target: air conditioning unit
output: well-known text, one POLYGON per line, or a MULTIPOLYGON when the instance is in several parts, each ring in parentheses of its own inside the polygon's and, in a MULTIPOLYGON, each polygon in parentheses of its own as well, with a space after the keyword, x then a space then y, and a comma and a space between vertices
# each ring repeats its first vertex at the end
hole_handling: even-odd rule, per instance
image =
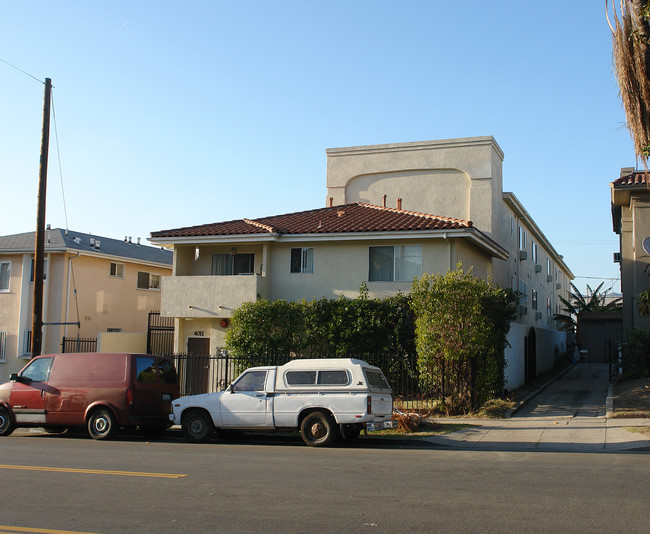
POLYGON ((562 288, 561 283, 556 283, 556 289, 559 290, 562 288))
POLYGON ((521 260, 522 261, 527 259, 527 251, 523 250, 519 250, 519 260, 521 260))
POLYGON ((519 305, 518 310, 519 315, 527 315, 527 307, 525 306, 520 306, 519 305))
POLYGON ((542 312, 536 312, 535 317, 536 320, 540 320, 542 317, 542 312))
POLYGON ((613 255, 613 259, 614 263, 621 263, 621 253, 619 252, 614 252, 613 255))
POLYGON ((535 267, 535 272, 537 273, 541 273, 542 271, 542 266, 538 264, 536 264, 535 267))
POLYGON ((548 276, 547 274, 547 282, 549 282, 549 283, 553 281, 553 276, 549 274, 548 276))

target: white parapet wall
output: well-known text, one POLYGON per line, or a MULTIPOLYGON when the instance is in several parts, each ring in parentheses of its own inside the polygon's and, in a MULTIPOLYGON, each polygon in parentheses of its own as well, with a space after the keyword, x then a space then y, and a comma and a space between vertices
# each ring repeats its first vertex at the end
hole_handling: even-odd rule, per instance
POLYGON ((98 336, 98 341, 97 352, 114 352, 137 353, 142 354, 146 353, 147 347, 147 334, 143 333, 101 332, 98 336))

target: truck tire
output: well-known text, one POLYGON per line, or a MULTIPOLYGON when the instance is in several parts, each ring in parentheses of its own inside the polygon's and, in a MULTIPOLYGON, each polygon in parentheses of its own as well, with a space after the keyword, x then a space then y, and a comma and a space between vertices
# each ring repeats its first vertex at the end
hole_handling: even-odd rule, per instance
POLYGON ((15 425, 8 410, 4 407, 0 407, 0 436, 7 436, 11 434, 15 429, 15 425))
POLYGON ((201 443, 206 442, 209 440, 214 431, 214 425, 208 413, 200 409, 193 409, 183 416, 181 428, 185 439, 189 442, 201 443))
POLYGON ((300 429, 301 435, 303 440, 307 445, 315 447, 328 446, 336 439, 336 425, 330 415, 319 411, 315 411, 308 414, 302 421, 300 429))
POLYGON ((108 440, 114 435, 117 430, 117 423, 111 411, 106 408, 101 408, 92 412, 87 422, 88 431, 91 437, 96 440, 108 440))

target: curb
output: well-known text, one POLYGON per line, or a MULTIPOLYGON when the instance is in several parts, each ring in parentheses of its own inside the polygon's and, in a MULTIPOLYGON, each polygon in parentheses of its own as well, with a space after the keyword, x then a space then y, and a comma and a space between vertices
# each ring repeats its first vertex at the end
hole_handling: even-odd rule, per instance
POLYGON ((563 370, 555 376, 550 379, 536 390, 532 392, 518 402, 516 406, 510 409, 505 413, 504 418, 509 419, 524 407, 529 401, 542 392, 550 385, 556 381, 573 368, 574 364, 569 366, 563 370))

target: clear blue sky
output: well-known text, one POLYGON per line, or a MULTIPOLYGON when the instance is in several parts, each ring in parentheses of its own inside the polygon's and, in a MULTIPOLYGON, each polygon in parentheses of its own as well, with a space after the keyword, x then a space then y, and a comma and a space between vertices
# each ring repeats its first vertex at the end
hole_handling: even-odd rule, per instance
MULTIPOLYGON (((619 177, 620 168, 636 164, 612 67, 610 30, 605 19, 605 1, 577 0, 561 3, 471 0, 463 2, 358 0, 332 1, 201 1, 21 2, 1 0, 0 57, 39 79, 52 78, 57 128, 50 145, 47 222, 54 227, 65 227, 62 182, 70 229, 121 239, 126 235, 146 239, 151 231, 247 217, 254 218, 325 206, 326 148, 492 135, 504 151, 504 189, 516 195, 575 274, 579 289, 620 275, 611 253, 617 250, 617 237, 612 231, 609 182, 619 177)), ((32 231, 34 227, 44 85, 0 61, 0 173, 2 188, 0 235, 32 231)))

